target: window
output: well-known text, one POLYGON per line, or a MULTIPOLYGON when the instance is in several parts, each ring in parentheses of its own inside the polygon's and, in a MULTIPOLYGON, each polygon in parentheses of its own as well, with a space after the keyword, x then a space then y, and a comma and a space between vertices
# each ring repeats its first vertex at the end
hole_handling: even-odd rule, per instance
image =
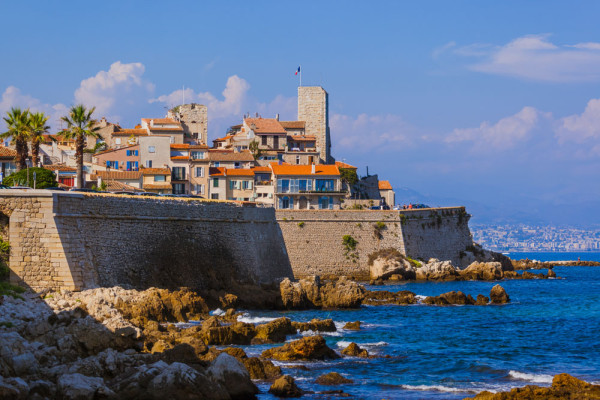
POLYGON ((267 136, 262 136, 261 139, 261 145, 266 146, 267 146, 267 136))
POLYGON ((212 163, 214 164, 214 167, 220 167, 220 162, 217 161, 217 162, 212 163))
POLYGON ((138 161, 127 161, 126 164, 126 170, 129 171, 138 171, 139 167, 139 165, 138 161))
POLYGON ((319 209, 333 209, 333 197, 329 196, 321 196, 319 199, 319 209))
POLYGON ((138 150, 126 150, 126 156, 137 156, 139 155, 138 150))
POLYGON ((218 200, 219 198, 219 194, 217 193, 212 193, 211 195, 211 199, 213 199, 218 200))
POLYGON ((230 189, 234 189, 239 190, 240 188, 240 182, 242 181, 235 180, 231 180, 230 183, 230 189))
POLYGON ((201 184, 197 185, 199 190, 200 191, 196 191, 200 194, 204 194, 205 192, 205 186, 204 184, 201 184))
POLYGON ((241 168, 240 163, 241 162, 235 162, 234 164, 234 168, 241 168))
POLYGON ((279 199, 279 208, 284 209, 293 209, 294 207, 293 203, 293 199, 294 198, 285 196, 279 199))
POLYGON ((273 147, 274 149, 278 149, 279 147, 279 137, 277 136, 273 136, 273 147))
POLYGON ((195 169, 196 177, 204 177, 204 167, 196 167, 195 169))
POLYGON ((154 182, 164 182, 166 181, 166 177, 163 175, 155 175, 154 178, 154 182))
POLYGON ((183 183, 176 183, 172 185, 173 190, 173 194, 185 194, 185 184, 183 183))
POLYGON ((278 179, 277 184, 277 192, 280 193, 288 193, 289 191, 290 184, 290 180, 288 179, 278 179))
POLYGON ((117 169, 119 168, 119 164, 118 161, 106 161, 106 164, 107 168, 117 169))
POLYGON ((253 182, 251 181, 242 181, 242 189, 247 190, 251 190, 253 185, 253 182))
POLYGON ((316 179, 315 185, 315 189, 316 191, 325 192, 329 192, 334 191, 334 180, 332 179, 316 179))
POLYGON ((116 138, 115 143, 118 145, 122 144, 121 143, 121 138, 116 138))
POLYGON ((213 178, 213 186, 214 188, 218 188, 219 186, 219 178, 213 178))
POLYGON ((179 180, 177 181, 185 180, 186 178, 186 174, 185 167, 173 167, 172 172, 172 180, 179 180))
POLYGON ((204 159, 205 157, 205 153, 200 151, 192 151, 191 154, 191 159, 197 160, 200 159, 204 159))
POLYGON ((155 146, 148 146, 148 152, 151 153, 155 153, 155 146))
POLYGON ((146 168, 152 168, 152 160, 146 160, 146 168))
POLYGON ((299 165, 300 163, 300 157, 298 154, 296 157, 296 165, 299 165))

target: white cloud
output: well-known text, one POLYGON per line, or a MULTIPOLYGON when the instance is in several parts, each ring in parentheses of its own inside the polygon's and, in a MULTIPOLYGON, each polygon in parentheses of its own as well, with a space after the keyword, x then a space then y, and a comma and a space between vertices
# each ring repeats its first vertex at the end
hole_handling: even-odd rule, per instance
POLYGON ((511 116, 503 118, 494 124, 485 121, 481 123, 479 127, 462 129, 454 129, 452 133, 444 139, 446 143, 469 142, 473 143, 475 149, 480 150, 488 149, 491 150, 501 150, 513 147, 518 143, 527 140, 538 125, 541 118, 550 118, 549 114, 542 113, 532 107, 524 107, 521 111, 511 116))
POLYGON ((456 47, 456 42, 452 41, 450 41, 444 45, 433 50, 432 53, 432 58, 437 59, 437 58, 448 50, 452 48, 456 47))
MULTIPOLYGON (((588 103, 582 114, 568 116, 561 119, 556 130, 556 135, 561 143, 567 142, 584 143, 594 139, 600 141, 600 99, 592 99, 588 103)), ((600 147, 600 143, 598 143, 596 148, 600 147)))
POLYGON ((531 35, 518 38, 502 46, 493 46, 477 44, 460 47, 455 50, 455 54, 467 56, 479 56, 484 60, 470 66, 471 70, 492 74, 511 76, 531 80, 557 82, 587 82, 600 81, 600 43, 591 42, 568 45, 558 45, 548 41, 548 35, 531 35))
POLYGON ((336 148, 349 149, 353 149, 358 148, 366 150, 390 150, 402 148, 410 145, 415 137, 415 130, 410 126, 399 116, 390 114, 384 115, 368 115, 364 113, 354 117, 341 114, 333 114, 330 119, 330 126, 333 146, 336 148))
POLYGON ((185 96, 185 103, 198 102, 207 106, 209 119, 217 119, 237 115, 241 116, 244 103, 250 86, 247 81, 234 74, 228 78, 225 88, 222 93, 224 99, 220 100, 209 92, 196 93, 192 88, 177 90, 167 95, 162 95, 157 98, 150 100, 151 103, 156 102, 164 103, 169 107, 181 104, 183 93, 185 96))
POLYGON ((110 119, 120 119, 119 115, 126 115, 130 109, 139 107, 139 101, 144 102, 152 93, 155 85, 142 79, 145 69, 144 65, 140 63, 122 63, 118 61, 111 65, 108 71, 100 71, 94 76, 83 80, 74 95, 76 103, 81 103, 88 107, 96 107, 95 117, 107 116, 110 119))
POLYGON ((58 129, 60 126, 60 118, 68 113, 68 108, 64 104, 58 103, 53 105, 44 103, 38 99, 26 94, 22 94, 19 88, 10 85, 3 93, 0 103, 0 114, 3 118, 9 110, 14 107, 18 107, 22 109, 28 109, 33 112, 44 112, 49 118, 48 123, 52 129, 58 129))

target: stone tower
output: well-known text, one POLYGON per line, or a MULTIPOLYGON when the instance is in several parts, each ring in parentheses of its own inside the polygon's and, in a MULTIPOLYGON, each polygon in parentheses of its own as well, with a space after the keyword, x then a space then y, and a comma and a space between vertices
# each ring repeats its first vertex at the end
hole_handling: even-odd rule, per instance
POLYGON ((300 86, 298 89, 298 121, 305 121, 305 135, 314 135, 316 138, 316 145, 320 153, 321 163, 332 164, 334 160, 331 155, 331 145, 329 125, 328 100, 328 94, 321 86, 300 86))
POLYGON ((168 116, 181 122, 186 135, 198 140, 204 144, 207 144, 207 106, 198 104, 192 103, 182 105, 174 109, 169 111, 168 116))

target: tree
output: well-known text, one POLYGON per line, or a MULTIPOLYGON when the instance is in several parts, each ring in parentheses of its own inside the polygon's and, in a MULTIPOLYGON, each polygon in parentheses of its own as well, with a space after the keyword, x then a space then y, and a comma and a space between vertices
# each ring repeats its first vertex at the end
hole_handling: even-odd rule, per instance
POLYGON ((35 187, 38 189, 43 189, 49 187, 55 187, 58 185, 55 174, 51 171, 44 168, 33 167, 16 172, 10 175, 3 180, 3 184, 9 186, 25 186, 28 181, 30 187, 35 187), (34 183, 34 173, 35 175, 35 186, 34 183))
POLYGON ((100 136, 97 132, 100 128, 96 124, 96 120, 92 119, 92 115, 95 110, 95 106, 88 110, 84 105, 81 104, 71 107, 69 115, 61 118, 67 125, 67 129, 60 134, 67 139, 74 139, 76 143, 77 182, 77 188, 84 188, 83 177, 83 154, 87 136, 98 138, 100 136))
POLYGON ((16 163, 17 171, 26 168, 26 160, 28 156, 29 149, 27 144, 29 135, 28 121, 29 117, 29 110, 22 111, 20 108, 13 108, 7 113, 7 117, 3 118, 6 123, 8 130, 0 135, 0 138, 4 139, 10 137, 11 139, 11 144, 13 144, 17 153, 16 158, 16 163))
POLYGON ((251 142, 250 142, 248 147, 254 158, 256 160, 261 156, 262 152, 260 148, 259 147, 259 143, 255 140, 251 142))
POLYGON ((30 113, 28 120, 29 136, 31 143, 32 160, 32 164, 34 167, 38 167, 39 156, 39 152, 40 144, 44 142, 44 134, 48 133, 50 127, 46 125, 49 118, 48 116, 41 112, 36 113, 30 113))

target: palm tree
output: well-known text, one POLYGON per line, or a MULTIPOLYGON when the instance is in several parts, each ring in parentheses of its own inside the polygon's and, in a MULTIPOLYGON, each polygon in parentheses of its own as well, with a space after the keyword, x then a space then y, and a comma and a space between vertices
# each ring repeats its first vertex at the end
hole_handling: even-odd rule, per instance
POLYGON ((77 183, 78 188, 83 188, 83 154, 87 136, 96 137, 96 138, 100 136, 97 132, 99 128, 96 124, 96 120, 92 119, 92 115, 95 110, 94 106, 88 111, 84 105, 80 104, 81 105, 72 106, 68 115, 61 118, 67 125, 67 129, 61 132, 61 136, 67 139, 74 139, 76 143, 77 183))
POLYGON ((39 153, 40 143, 44 143, 44 135, 49 131, 50 127, 46 125, 47 120, 50 118, 41 112, 36 113, 31 113, 29 117, 28 125, 30 134, 31 145, 32 159, 32 165, 37 168, 38 164, 39 153))
POLYGON ((7 117, 3 118, 6 123, 8 130, 0 135, 0 138, 4 139, 9 137, 11 138, 11 142, 15 147, 17 153, 16 158, 16 163, 17 171, 26 168, 26 160, 28 156, 28 151, 29 151, 27 143, 29 135, 28 123, 29 115, 29 110, 22 111, 20 108, 13 108, 7 113, 7 117))

